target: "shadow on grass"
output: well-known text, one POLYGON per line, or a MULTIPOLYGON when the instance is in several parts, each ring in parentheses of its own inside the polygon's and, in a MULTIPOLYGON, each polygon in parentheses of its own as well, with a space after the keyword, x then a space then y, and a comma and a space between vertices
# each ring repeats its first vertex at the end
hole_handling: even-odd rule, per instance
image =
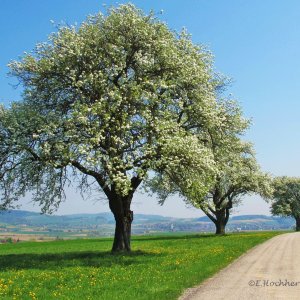
POLYGON ((111 252, 89 251, 84 251, 80 252, 66 252, 49 254, 12 254, 0 255, 0 271, 10 270, 33 269, 56 270, 67 267, 105 267, 111 267, 115 265, 124 266, 143 263, 144 264, 156 257, 161 256, 164 254, 159 254, 141 251, 133 251, 128 254, 121 253, 119 254, 112 254, 111 252))
POLYGON ((170 235, 162 236, 142 236, 140 237, 136 236, 131 239, 135 242, 144 241, 148 241, 167 240, 181 240, 198 239, 202 239, 216 237, 225 237, 229 235, 227 235, 205 234, 198 234, 194 235, 179 235, 174 236, 170 235))

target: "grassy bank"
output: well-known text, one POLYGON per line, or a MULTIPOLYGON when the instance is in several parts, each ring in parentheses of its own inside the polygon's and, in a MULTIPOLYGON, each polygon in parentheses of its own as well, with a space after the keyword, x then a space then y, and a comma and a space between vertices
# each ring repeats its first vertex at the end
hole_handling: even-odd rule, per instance
POLYGON ((110 299, 175 299, 187 288, 197 284, 227 265, 248 249, 278 234, 278 232, 261 232, 257 233, 248 233, 232 234, 218 237, 211 235, 195 235, 147 236, 133 238, 133 252, 129 255, 111 255, 109 251, 112 243, 111 239, 100 239, 57 241, 40 243, 30 242, 0 245, 0 299, 110 299))

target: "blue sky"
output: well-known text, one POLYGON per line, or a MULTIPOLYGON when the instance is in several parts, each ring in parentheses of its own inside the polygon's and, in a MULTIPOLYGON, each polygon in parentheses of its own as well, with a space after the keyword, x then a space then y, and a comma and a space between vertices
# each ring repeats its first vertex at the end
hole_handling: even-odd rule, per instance
MULTIPOLYGON (((152 9, 157 12, 164 11, 160 16, 172 29, 179 30, 184 26, 191 34, 195 43, 204 44, 214 53, 216 70, 232 78, 232 84, 228 90, 242 105, 245 115, 252 118, 253 124, 246 137, 255 144, 258 160, 264 170, 276 175, 299 176, 300 160, 299 156, 300 140, 300 58, 300 1, 296 0, 253 0, 249 1, 243 0, 156 0, 154 1, 129 1, 147 12, 152 9)), ((88 14, 93 14, 104 9, 103 4, 114 5, 119 2, 113 1, 77 0, 49 0, 45 1, 31 0, 1 0, 0 21, 0 102, 5 103, 20 99, 20 90, 12 88, 13 79, 6 76, 8 70, 6 66, 10 60, 17 59, 23 52, 32 50, 35 44, 46 40, 48 34, 56 30, 49 20, 59 23, 62 21, 70 24, 82 22, 88 14)), ((135 198, 135 211, 140 212, 179 216, 191 216, 202 215, 198 210, 187 210, 178 199, 169 200, 164 208, 157 206, 155 199, 146 198, 144 194, 135 198)), ((94 205, 90 202, 81 202, 72 190, 67 201, 60 209, 58 213, 91 212, 107 210, 106 202, 94 205)), ((255 213, 268 213, 268 206, 258 198, 247 198, 244 205, 237 209, 238 214, 255 213)), ((32 209, 27 203, 24 208, 32 209)))

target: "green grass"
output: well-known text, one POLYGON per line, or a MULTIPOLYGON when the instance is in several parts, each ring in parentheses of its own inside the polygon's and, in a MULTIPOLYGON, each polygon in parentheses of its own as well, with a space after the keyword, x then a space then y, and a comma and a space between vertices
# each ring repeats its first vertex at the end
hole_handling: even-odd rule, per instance
POLYGON ((109 251, 112 243, 111 239, 97 239, 58 241, 40 243, 36 242, 29 242, 0 245, 0 299, 101 299, 175 299, 187 288, 195 285, 214 274, 250 248, 280 233, 278 232, 261 232, 257 233, 249 233, 231 234, 219 237, 212 235, 194 235, 146 236, 133 238, 132 247, 134 251, 130 254, 111 255, 109 251))

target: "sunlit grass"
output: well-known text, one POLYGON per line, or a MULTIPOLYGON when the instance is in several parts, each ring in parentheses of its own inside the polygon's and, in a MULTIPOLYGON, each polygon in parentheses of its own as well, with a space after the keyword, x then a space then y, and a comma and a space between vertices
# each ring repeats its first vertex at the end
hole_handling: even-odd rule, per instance
POLYGON ((218 237, 213 235, 146 236, 133 238, 133 252, 129 254, 111 255, 110 249, 112 243, 110 239, 72 240, 39 243, 34 242, 0 245, 0 299, 113 299, 176 299, 185 289, 201 282, 225 266, 250 248, 279 233, 277 232, 258 232, 260 233, 232 234, 218 237))

